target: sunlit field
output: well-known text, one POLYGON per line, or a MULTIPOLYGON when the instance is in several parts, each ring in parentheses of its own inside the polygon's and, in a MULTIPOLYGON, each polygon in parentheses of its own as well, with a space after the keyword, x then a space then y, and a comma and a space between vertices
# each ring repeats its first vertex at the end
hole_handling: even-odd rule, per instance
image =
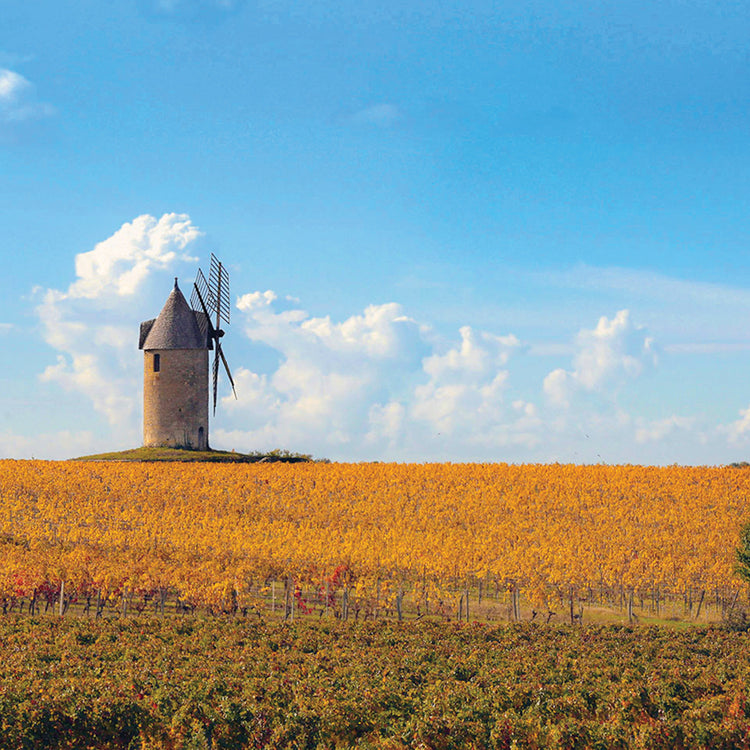
POLYGON ((750 747, 746 687, 750 678, 750 652, 743 618, 748 607, 748 588, 734 571, 739 530, 746 520, 750 471, 736 468, 419 464, 215 464, 1 461, 0 678, 0 746, 68 748, 345 748, 750 747))

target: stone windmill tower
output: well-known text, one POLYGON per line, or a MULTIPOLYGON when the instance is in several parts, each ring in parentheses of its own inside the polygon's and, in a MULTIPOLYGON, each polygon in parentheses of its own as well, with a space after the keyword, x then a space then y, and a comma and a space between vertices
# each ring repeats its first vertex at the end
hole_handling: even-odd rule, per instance
POLYGON ((197 450, 208 450, 209 406, 209 350, 214 350, 213 377, 213 408, 216 409, 219 357, 222 361, 234 391, 234 384, 219 341, 224 334, 219 325, 229 322, 229 292, 228 273, 212 254, 210 279, 208 284, 200 269, 193 288, 190 306, 180 290, 177 280, 158 317, 141 323, 139 346, 144 352, 144 380, 143 385, 144 425, 143 444, 147 447, 168 447, 197 450), (215 315, 216 324, 212 323, 211 313, 215 315))

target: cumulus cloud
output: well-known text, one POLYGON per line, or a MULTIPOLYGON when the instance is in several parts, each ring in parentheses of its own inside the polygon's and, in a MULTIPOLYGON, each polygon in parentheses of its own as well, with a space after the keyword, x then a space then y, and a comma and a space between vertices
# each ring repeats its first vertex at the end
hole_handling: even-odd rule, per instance
POLYGON ((573 370, 569 371, 559 368, 549 373, 544 381, 544 391, 551 403, 561 407, 568 406, 573 395, 581 391, 601 391, 606 387, 610 388, 625 380, 639 376, 645 368, 655 362, 654 340, 646 334, 643 328, 633 324, 628 310, 620 310, 611 321, 603 315, 594 329, 582 329, 577 336, 573 370))
POLYGON ((444 380, 455 378, 463 381, 467 378, 480 380, 507 363, 512 352, 520 347, 520 342, 513 334, 502 337, 483 332, 476 333, 471 327, 465 326, 460 329, 461 343, 444 354, 436 354, 426 358, 423 364, 424 370, 433 380, 444 380))
POLYGON ((416 366, 425 347, 419 325, 405 314, 397 304, 370 305, 360 314, 354 315, 339 323, 328 317, 313 317, 300 308, 276 310, 277 295, 270 290, 241 295, 236 306, 244 314, 243 325, 246 336, 251 340, 274 348, 282 358, 278 367, 271 375, 262 375, 243 368, 238 371, 238 401, 226 399, 224 403, 230 412, 242 413, 257 427, 244 437, 265 449, 306 439, 328 447, 357 444, 373 401, 384 392, 398 390, 416 366))
POLYGON ((637 307, 640 319, 649 321, 649 326, 664 344, 664 352, 689 355, 701 353, 731 352, 750 348, 750 339, 744 322, 750 312, 750 290, 746 286, 717 283, 697 279, 677 278, 653 271, 619 267, 596 267, 580 264, 564 270, 547 270, 529 273, 525 278, 535 284, 555 290, 555 294, 572 290, 582 305, 590 304, 591 297, 611 299, 617 307, 637 307))
MULTIPOLYGON (((726 426, 706 425, 690 414, 648 418, 622 410, 617 394, 656 363, 655 343, 624 309, 571 337, 574 346, 543 351, 511 334, 497 335, 467 324, 447 334, 415 319, 397 303, 371 304, 342 319, 310 314, 298 300, 268 289, 241 294, 236 301, 237 314, 224 348, 234 371, 238 400, 227 393, 210 431, 212 446, 242 450, 285 448, 337 459, 574 461, 587 463, 602 461, 675 462, 686 450, 698 455, 724 456, 732 445, 738 454, 750 443, 750 406, 736 420, 726 426), (547 356, 557 356, 564 367, 539 369, 547 356)), ((157 314, 171 286, 171 271, 189 262, 191 280, 195 270, 193 255, 201 234, 187 215, 139 216, 75 259, 75 276, 66 288, 37 290, 37 314, 44 339, 58 354, 40 376, 48 383, 88 398, 96 411, 108 419, 120 445, 139 441, 141 360, 136 348, 138 323, 157 314)), ((0 434, 0 446, 9 455, 43 454, 58 458, 60 435, 31 440, 0 434)), ((89 433, 69 438, 66 455, 103 449, 89 433)))
POLYGON ((523 362, 534 351, 512 334, 500 336, 463 325, 453 341, 441 338, 431 328, 412 319, 395 303, 368 306, 363 312, 340 321, 314 316, 271 290, 248 293, 238 299, 244 333, 252 341, 276 350, 279 363, 263 373, 242 366, 237 373, 238 402, 225 397, 225 429, 213 430, 214 442, 240 450, 286 447, 341 459, 455 460, 496 459, 599 461, 624 460, 627 454, 615 450, 627 445, 633 456, 637 446, 671 461, 670 441, 699 444, 705 439, 693 418, 678 416, 649 420, 629 415, 618 406, 615 394, 655 363, 654 343, 644 329, 633 323, 627 310, 601 319, 593 328, 581 330, 575 339, 571 368, 554 370, 536 383, 522 382, 523 362), (596 394, 599 398, 586 401, 585 394, 596 394))
POLYGON ((482 440, 489 439, 488 432, 496 425, 504 422, 504 395, 509 375, 505 367, 512 353, 521 349, 520 341, 513 335, 499 336, 473 331, 471 327, 465 326, 460 329, 461 342, 443 354, 435 354, 423 359, 423 370, 429 382, 416 386, 410 412, 412 417, 425 423, 436 433, 454 436, 458 431, 467 437, 482 435, 482 440))
POLYGON ((31 120, 39 119, 54 114, 54 108, 48 104, 37 100, 35 88, 31 82, 18 73, 6 68, 0 68, 0 123, 21 123, 31 120))
POLYGON ((65 290, 37 289, 37 314, 45 341, 58 352, 56 362, 48 366, 41 375, 43 381, 56 383, 66 390, 81 393, 89 399, 96 411, 106 416, 111 424, 125 426, 135 432, 134 417, 138 407, 139 377, 139 361, 135 354, 137 327, 141 320, 156 315, 167 294, 164 289, 151 290, 146 282, 156 272, 164 272, 181 262, 194 262, 188 251, 200 234, 187 216, 172 213, 159 218, 143 215, 125 224, 109 238, 97 244, 93 250, 77 255, 75 261, 76 278, 65 290))
POLYGON ((696 425, 696 419, 692 417, 684 417, 673 415, 666 418, 655 420, 640 420, 635 434, 636 441, 640 443, 656 442, 663 441, 665 438, 674 436, 678 432, 690 433, 696 425))
POLYGON ((97 244, 94 249, 76 256, 75 265, 77 279, 69 288, 66 296, 92 299, 107 296, 121 297, 135 295, 151 271, 168 269, 178 258, 185 261, 198 260, 184 251, 202 234, 191 222, 189 216, 171 213, 164 215, 158 220, 148 215, 141 216, 123 226, 109 238, 97 244))
POLYGON ((742 442, 750 438, 750 406, 745 409, 739 410, 740 418, 726 426, 724 430, 730 443, 734 444, 742 442))
POLYGON ((280 363, 273 373, 261 374, 242 368, 238 373, 238 401, 224 400, 227 409, 243 416, 253 428, 243 433, 237 429, 220 436, 223 441, 239 441, 260 450, 297 441, 346 457, 412 455, 431 450, 431 443, 483 440, 508 440, 505 418, 527 425, 535 416, 532 408, 510 406, 504 402, 508 373, 505 367, 513 353, 523 348, 514 335, 499 336, 462 326, 459 342, 441 342, 428 326, 417 324, 395 302, 369 306, 362 312, 337 323, 328 316, 315 318, 297 306, 286 310, 273 290, 243 294, 236 305, 244 315, 245 334, 253 341, 273 348, 280 354, 280 363))

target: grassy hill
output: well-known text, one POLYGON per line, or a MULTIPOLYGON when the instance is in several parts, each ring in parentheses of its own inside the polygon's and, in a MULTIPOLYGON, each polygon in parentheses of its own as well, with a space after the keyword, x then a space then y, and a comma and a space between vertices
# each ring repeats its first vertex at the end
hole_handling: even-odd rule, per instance
POLYGON ((122 451, 83 456, 70 460, 83 461, 120 461, 143 462, 198 462, 231 463, 282 462, 294 463, 299 462, 307 462, 313 460, 310 455, 294 453, 284 450, 276 450, 265 453, 260 452, 248 454, 216 450, 200 451, 161 447, 140 447, 122 451))

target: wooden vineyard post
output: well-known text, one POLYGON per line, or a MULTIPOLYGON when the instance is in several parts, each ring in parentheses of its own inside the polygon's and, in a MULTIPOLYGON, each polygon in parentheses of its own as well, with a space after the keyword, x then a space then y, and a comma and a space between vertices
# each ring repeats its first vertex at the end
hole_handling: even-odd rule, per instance
POLYGON ((466 622, 470 622, 469 603, 469 590, 468 585, 465 592, 466 604, 466 622))
POLYGON ((61 580, 60 588, 59 603, 59 609, 58 613, 61 618, 64 614, 64 604, 65 588, 65 584, 64 580, 61 580))
POLYGON ((627 610, 628 616, 628 620, 629 624, 633 624, 633 593, 631 589, 628 597, 627 610))
POLYGON ((701 594, 698 603, 697 610, 695 616, 696 621, 700 616, 701 610, 705 595, 705 589, 703 589, 702 591, 701 589, 701 594))
POLYGON ((286 583, 286 600, 285 619, 294 620, 295 610, 294 604, 295 596, 295 591, 293 578, 289 576, 286 583))
POLYGON ((724 605, 723 612, 723 617, 731 617, 735 607, 738 598, 740 593, 740 589, 738 588, 731 601, 731 604, 727 612, 726 605, 724 605))
POLYGON ((509 621, 515 621, 515 608, 514 593, 514 589, 511 588, 508 593, 509 595, 507 612, 509 621))
POLYGON ((275 586, 275 580, 271 582, 272 604, 272 614, 275 614, 276 605, 275 586))

